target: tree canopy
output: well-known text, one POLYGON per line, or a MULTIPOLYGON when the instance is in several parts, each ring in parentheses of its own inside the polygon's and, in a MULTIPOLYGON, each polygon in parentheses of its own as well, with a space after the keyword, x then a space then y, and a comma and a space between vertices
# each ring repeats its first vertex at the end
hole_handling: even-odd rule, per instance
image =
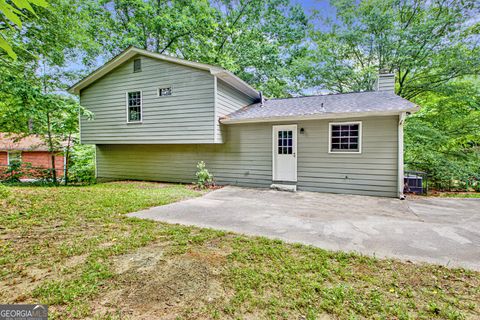
POLYGON ((287 0, 242 0, 238 1, 224 0, 209 1, 205 0, 194 1, 176 0, 166 2, 155 0, 112 0, 110 1, 91 2, 85 5, 94 20, 90 32, 95 38, 97 42, 102 44, 109 56, 114 55, 130 45, 190 60, 219 65, 233 72, 268 95, 277 96, 289 95, 292 87, 290 83, 296 79, 289 67, 292 62, 304 56, 306 52, 305 41, 309 27, 308 18, 300 5, 293 5, 287 0))

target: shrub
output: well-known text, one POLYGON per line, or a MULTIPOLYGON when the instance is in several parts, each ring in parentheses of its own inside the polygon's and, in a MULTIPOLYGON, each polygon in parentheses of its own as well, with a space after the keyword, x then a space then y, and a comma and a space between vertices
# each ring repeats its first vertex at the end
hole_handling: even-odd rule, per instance
POLYGON ((7 182, 19 182, 21 177, 23 176, 22 163, 19 161, 12 161, 14 162, 10 163, 4 172, 4 176, 1 178, 7 182))
POLYGON ((211 185, 213 185, 213 175, 209 173, 210 172, 206 169, 206 165, 203 161, 199 161, 197 165, 197 170, 196 174, 197 180, 196 185, 200 188, 205 188, 211 185))
POLYGON ((95 146, 89 145, 75 145, 71 151, 70 162, 70 166, 68 174, 69 181, 74 182, 84 183, 91 184, 96 182, 95 171, 95 146))
POLYGON ((7 187, 0 183, 0 199, 6 198, 10 195, 10 191, 7 187))

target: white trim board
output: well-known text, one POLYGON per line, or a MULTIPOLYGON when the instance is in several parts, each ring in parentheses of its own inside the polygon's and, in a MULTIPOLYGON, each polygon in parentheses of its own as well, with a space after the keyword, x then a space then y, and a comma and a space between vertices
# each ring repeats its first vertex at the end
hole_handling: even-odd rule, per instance
POLYGON ((297 152, 298 138, 298 128, 297 124, 287 124, 283 125, 276 125, 272 126, 272 181, 288 181, 284 179, 279 179, 275 175, 277 163, 276 162, 277 149, 276 145, 277 137, 276 132, 279 130, 292 130, 293 132, 292 141, 293 139, 293 151, 292 149, 294 160, 294 179, 289 181, 293 182, 297 182, 298 178, 297 174, 298 170, 297 152))
POLYGON ((400 199, 404 199, 404 195, 403 191, 404 187, 404 154, 403 156, 404 148, 404 134, 403 130, 404 122, 406 118, 406 113, 402 113, 399 117, 398 130, 398 184, 398 196, 400 199))
POLYGON ((331 154, 340 154, 344 155, 347 154, 361 154, 362 152, 363 137, 362 134, 362 121, 347 121, 343 122, 329 122, 328 127, 328 133, 329 131, 328 140, 328 153, 331 154), (350 125, 353 124, 357 124, 359 125, 358 140, 358 151, 332 151, 331 147, 332 135, 332 126, 335 125, 350 125))
POLYGON ((125 92, 126 104, 126 123, 129 124, 134 124, 143 123, 143 91, 141 90, 130 90, 125 92), (140 92, 140 121, 129 121, 129 112, 128 95, 129 93, 133 93, 135 92, 140 92))

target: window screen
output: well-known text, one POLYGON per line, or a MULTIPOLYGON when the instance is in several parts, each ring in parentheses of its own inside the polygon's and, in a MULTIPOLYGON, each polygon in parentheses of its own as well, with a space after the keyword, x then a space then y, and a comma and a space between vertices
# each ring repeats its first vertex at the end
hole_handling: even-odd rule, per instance
POLYGON ((159 88, 158 91, 158 96, 171 96, 172 94, 172 87, 166 87, 164 88, 159 88))
POLYGON ((128 104, 127 108, 128 110, 128 122, 138 122, 142 120, 141 103, 141 93, 140 91, 136 91, 134 92, 128 92, 128 98, 127 96, 128 104))
POLYGON ((140 72, 141 70, 141 59, 134 59, 134 70, 132 71, 136 72, 140 72))
POLYGON ((333 152, 359 152, 360 140, 360 123, 353 123, 349 124, 331 124, 331 141, 330 150, 333 152))
POLYGON ((290 130, 280 130, 282 131, 278 131, 278 154, 292 154, 293 152, 293 132, 290 130))

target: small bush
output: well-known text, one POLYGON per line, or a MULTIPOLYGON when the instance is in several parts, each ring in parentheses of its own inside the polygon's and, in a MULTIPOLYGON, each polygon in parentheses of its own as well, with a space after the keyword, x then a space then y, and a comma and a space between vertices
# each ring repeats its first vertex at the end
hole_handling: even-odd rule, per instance
POLYGON ((4 171, 2 179, 3 180, 7 182, 19 182, 21 177, 24 175, 22 168, 22 163, 19 161, 12 161, 8 166, 6 170, 4 171))
POLYGON ((197 171, 196 173, 197 181, 196 183, 197 187, 202 188, 202 189, 207 187, 213 185, 213 175, 209 173, 210 172, 206 169, 206 165, 203 161, 199 161, 197 165, 197 171))
POLYGON ((72 149, 70 160, 69 177, 69 181, 82 183, 91 184, 96 182, 95 171, 95 146, 89 145, 75 145, 72 149))
POLYGON ((6 198, 10 195, 10 191, 7 187, 0 183, 0 199, 2 199, 6 198))

